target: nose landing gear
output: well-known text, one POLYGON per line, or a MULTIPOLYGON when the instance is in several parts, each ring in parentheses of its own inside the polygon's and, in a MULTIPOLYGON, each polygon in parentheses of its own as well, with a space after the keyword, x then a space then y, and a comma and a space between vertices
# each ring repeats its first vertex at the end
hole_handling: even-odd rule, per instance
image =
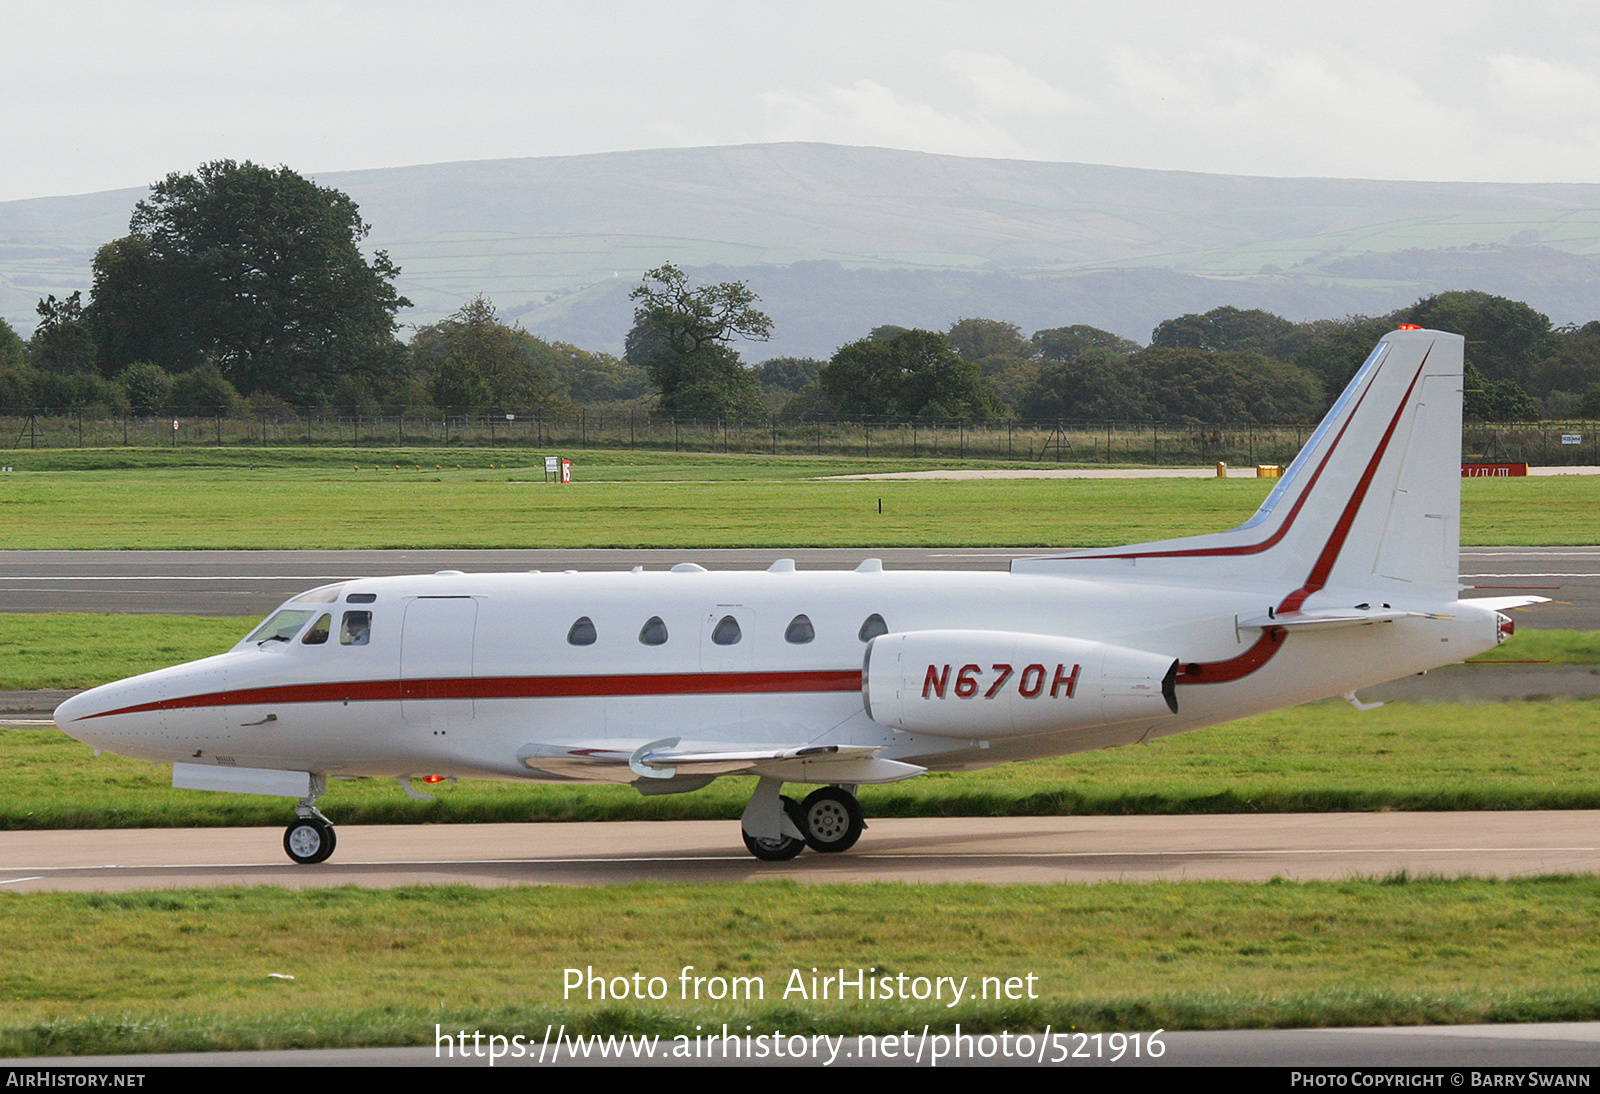
POLYGON ((305 818, 299 818, 288 826, 285 832, 283 844, 288 856, 297 864, 306 865, 324 862, 336 848, 336 835, 333 826, 324 819, 314 816, 305 818))
POLYGON ((320 774, 312 774, 308 796, 300 800, 296 807, 297 819, 286 828, 283 841, 284 848, 291 860, 300 865, 308 865, 324 862, 336 848, 336 835, 333 825, 316 807, 316 802, 326 789, 326 777, 320 774))

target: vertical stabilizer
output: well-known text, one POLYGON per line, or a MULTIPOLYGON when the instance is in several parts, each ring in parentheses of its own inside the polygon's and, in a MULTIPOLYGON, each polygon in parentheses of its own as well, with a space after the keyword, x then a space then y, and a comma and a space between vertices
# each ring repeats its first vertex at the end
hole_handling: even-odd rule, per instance
POLYGON ((1282 588, 1281 610, 1297 610, 1326 590, 1355 589, 1380 597, 1455 601, 1457 594, 1460 510, 1460 443, 1464 341, 1459 335, 1411 328, 1390 333, 1374 349, 1255 515, 1236 529, 1210 535, 1016 561, 1014 571, 1131 578, 1267 582, 1282 588))

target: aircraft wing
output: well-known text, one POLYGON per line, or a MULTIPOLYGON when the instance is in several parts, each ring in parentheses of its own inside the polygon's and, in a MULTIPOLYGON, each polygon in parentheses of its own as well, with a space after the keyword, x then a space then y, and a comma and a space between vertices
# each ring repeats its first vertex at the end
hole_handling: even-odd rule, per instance
POLYGON ((518 753, 519 760, 531 770, 564 778, 633 783, 640 779, 667 780, 682 777, 704 780, 721 775, 750 774, 791 781, 852 784, 893 782, 925 772, 926 768, 879 757, 881 746, 799 745, 705 745, 682 748, 680 737, 639 743, 617 740, 527 744, 518 753))

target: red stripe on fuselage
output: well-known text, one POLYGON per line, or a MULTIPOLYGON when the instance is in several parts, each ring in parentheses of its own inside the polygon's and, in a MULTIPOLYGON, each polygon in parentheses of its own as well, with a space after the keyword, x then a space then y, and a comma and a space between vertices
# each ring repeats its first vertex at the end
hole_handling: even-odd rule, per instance
POLYGON ((853 669, 770 672, 520 677, 489 677, 364 681, 287 685, 222 691, 148 702, 86 715, 80 720, 151 711, 281 703, 354 702, 449 699, 488 699, 760 694, 860 691, 861 672, 853 669))
POLYGON ((1206 663, 1189 663, 1176 677, 1175 683, 1179 685, 1224 683, 1240 679, 1252 673, 1270 661, 1282 647, 1286 632, 1283 627, 1268 627, 1263 630, 1261 637, 1244 653, 1225 661, 1206 663))

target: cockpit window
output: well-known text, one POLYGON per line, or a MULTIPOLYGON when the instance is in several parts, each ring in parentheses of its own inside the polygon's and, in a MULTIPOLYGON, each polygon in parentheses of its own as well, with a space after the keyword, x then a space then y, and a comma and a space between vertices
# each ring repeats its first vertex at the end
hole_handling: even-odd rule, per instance
POLYGON ((340 592, 344 586, 340 583, 312 589, 293 598, 290 602, 301 604, 333 603, 338 599, 340 592))
POLYGON ((315 623, 307 631, 301 640, 302 644, 311 645, 318 645, 325 644, 328 640, 331 628, 331 615, 326 613, 319 617, 315 623))
POLYGON ((340 644, 348 646, 363 646, 369 643, 370 636, 372 613, 368 611, 346 611, 343 615, 340 633, 340 644))
POLYGON ((261 643, 272 641, 290 642, 307 621, 315 615, 315 611, 285 609, 276 613, 250 634, 246 640, 261 643))
POLYGON ((567 641, 572 646, 586 646, 594 644, 597 639, 597 633, 592 619, 586 615, 577 619, 568 630, 567 641))
POLYGON ((867 642, 876 637, 888 633, 888 629, 884 619, 879 613, 873 613, 866 618, 858 633, 858 637, 861 642, 867 642))
POLYGON ((639 636, 639 641, 648 646, 656 646, 665 644, 668 639, 668 632, 664 621, 658 616, 653 616, 642 627, 639 636))

